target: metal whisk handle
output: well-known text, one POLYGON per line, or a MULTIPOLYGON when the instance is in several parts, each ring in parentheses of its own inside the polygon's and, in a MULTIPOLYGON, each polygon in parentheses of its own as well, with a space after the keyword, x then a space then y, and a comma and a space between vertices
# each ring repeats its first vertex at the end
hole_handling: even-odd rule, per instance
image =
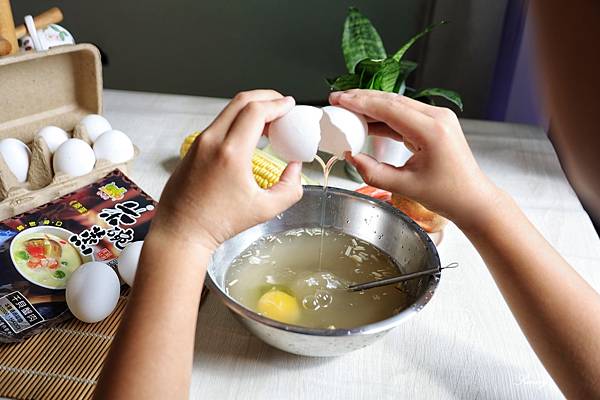
POLYGON ((447 266, 442 268, 434 268, 413 273, 405 274, 389 278, 357 284, 352 285, 348 286, 348 290, 353 291, 360 291, 378 287, 390 285, 424 276, 436 274, 440 273, 442 269, 450 268, 454 268, 458 267, 458 263, 452 263, 447 266))

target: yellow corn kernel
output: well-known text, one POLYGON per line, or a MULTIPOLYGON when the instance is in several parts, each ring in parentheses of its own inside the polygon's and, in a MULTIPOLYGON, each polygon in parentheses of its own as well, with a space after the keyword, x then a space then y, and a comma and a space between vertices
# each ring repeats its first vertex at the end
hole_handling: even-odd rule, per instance
POLYGON ((184 158, 185 155, 189 150, 194 141, 202 132, 201 131, 197 131, 185 137, 180 149, 180 158, 184 158))
POLYGON ((279 177, 285 168, 286 164, 278 160, 274 160, 258 149, 254 153, 252 159, 252 171, 256 181, 261 188, 265 189, 269 188, 279 181, 279 177))
MULTIPOLYGON (((257 183, 261 188, 265 189, 269 188, 279 181, 279 178, 287 164, 275 157, 258 149, 255 149, 252 159, 252 172, 257 183)), ((187 152, 188 152, 194 141, 201 133, 201 131, 197 131, 185 137, 180 149, 180 157, 183 158, 187 152)), ((305 177, 302 178, 303 183, 306 183, 305 177)))

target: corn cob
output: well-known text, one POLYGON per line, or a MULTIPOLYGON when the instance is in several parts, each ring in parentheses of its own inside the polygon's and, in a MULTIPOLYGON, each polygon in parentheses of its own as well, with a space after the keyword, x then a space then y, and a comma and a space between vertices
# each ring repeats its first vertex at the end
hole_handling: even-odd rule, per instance
MULTIPOLYGON (((257 183, 261 188, 265 189, 269 188, 279 181, 280 176, 287 164, 281 160, 259 149, 255 149, 252 159, 252 172, 257 183)), ((183 158, 193 143, 196 138, 201 132, 197 131, 187 136, 181 146, 180 151, 180 157, 183 158)), ((302 176, 302 183, 304 184, 308 183, 306 177, 302 176)))

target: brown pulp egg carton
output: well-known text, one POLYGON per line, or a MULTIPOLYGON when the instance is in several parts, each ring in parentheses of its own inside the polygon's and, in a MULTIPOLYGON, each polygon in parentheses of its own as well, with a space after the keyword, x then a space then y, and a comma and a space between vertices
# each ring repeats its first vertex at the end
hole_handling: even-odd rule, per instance
MULTIPOLYGON (((88 43, 56 47, 44 52, 29 52, 0 58, 0 139, 15 138, 25 142, 31 151, 30 164, 26 182, 20 184, 0 154, 0 221, 46 203, 96 181, 118 167, 126 174, 133 160, 119 164, 97 159, 93 170, 88 174, 77 177, 53 173, 50 151, 43 139, 33 137, 43 127, 53 125, 62 128, 73 137, 79 138, 91 144, 85 130, 76 124, 87 114, 102 114, 102 70, 98 48, 88 43)), ((135 147, 136 156, 140 151, 135 147)))

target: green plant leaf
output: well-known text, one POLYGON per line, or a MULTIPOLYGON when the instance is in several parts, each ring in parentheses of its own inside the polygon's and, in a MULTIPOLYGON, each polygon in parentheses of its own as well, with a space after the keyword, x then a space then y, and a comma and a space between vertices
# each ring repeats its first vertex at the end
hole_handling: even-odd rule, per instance
POLYGON ((381 69, 383 65, 383 60, 363 59, 355 66, 356 74, 360 75, 359 88, 370 88, 373 78, 381 69))
POLYGON ((458 107, 463 112, 463 104, 462 100, 460 96, 457 92, 450 90, 438 88, 428 88, 430 89, 425 89, 415 93, 412 97, 416 99, 424 97, 441 97, 449 101, 458 107))
POLYGON ((327 79, 331 91, 337 91, 346 90, 354 88, 358 88, 360 84, 360 76, 356 74, 345 74, 335 78, 331 79, 327 79))
POLYGON ((401 68, 400 64, 392 58, 387 58, 383 63, 383 65, 379 73, 381 75, 380 86, 379 90, 387 92, 393 92, 397 82, 400 74, 401 68))
POLYGON ((361 60, 368 59, 386 59, 386 52, 380 36, 370 21, 355 8, 351 6, 344 24, 342 38, 342 50, 348 72, 355 73, 355 67, 361 60))
POLYGON ((377 73, 373 75, 366 85, 361 88, 376 90, 380 90, 380 86, 381 76, 379 72, 377 72, 377 73))
POLYGON ((412 61, 405 60, 401 60, 399 64, 400 66, 400 71, 397 78, 396 82, 392 91, 396 93, 403 94, 406 86, 405 82, 409 75, 417 68, 418 64, 412 61))
POLYGON ((372 75, 379 71, 383 66, 384 60, 376 59, 371 59, 367 58, 359 61, 355 67, 355 73, 359 74, 364 72, 372 75))
POLYGON ((435 28, 440 25, 446 24, 448 21, 440 21, 440 22, 429 25, 426 29, 414 36, 407 42, 395 53, 393 57, 396 61, 400 61, 406 52, 417 40, 431 31, 435 28))
POLYGON ((29 255, 26 251, 22 250, 20 250, 15 254, 16 258, 23 260, 27 260, 29 259, 29 255))

